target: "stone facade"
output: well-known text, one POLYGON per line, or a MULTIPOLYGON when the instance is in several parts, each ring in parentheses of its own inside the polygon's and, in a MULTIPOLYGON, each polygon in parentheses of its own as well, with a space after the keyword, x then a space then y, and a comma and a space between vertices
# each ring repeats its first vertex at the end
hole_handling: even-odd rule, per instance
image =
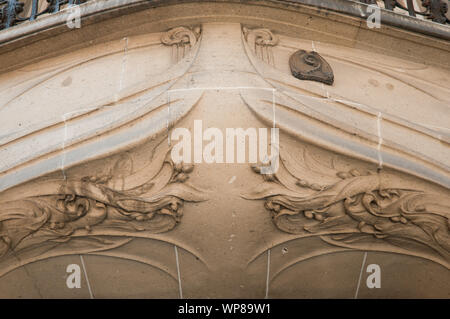
POLYGON ((82 4, 81 28, 68 29, 65 11, 0 31, 0 298, 106 298, 110 297, 169 298, 450 298, 450 177, 449 173, 450 27, 404 16, 405 20, 422 26, 435 36, 383 24, 384 12, 380 29, 368 29, 363 18, 286 1, 164 1, 150 2, 117 0, 82 4), (251 135, 232 145, 234 156, 244 142, 245 160, 240 162, 226 149, 220 161, 217 145, 226 146, 229 129, 256 129, 260 140, 262 129, 279 129, 279 156, 262 162, 251 160, 251 135), (174 130, 183 128, 192 133, 192 161, 178 162, 173 159, 174 130), (223 144, 216 144, 212 164, 206 158, 209 127, 223 133, 223 144), (82 268, 81 289, 69 289, 67 266, 75 264, 82 268), (369 265, 378 265, 381 272, 381 288, 368 288, 369 265), (199 143, 194 135, 196 121, 203 123, 199 143), (277 168, 269 173, 261 172, 277 159, 277 168), (196 158, 198 142, 203 153, 196 158))

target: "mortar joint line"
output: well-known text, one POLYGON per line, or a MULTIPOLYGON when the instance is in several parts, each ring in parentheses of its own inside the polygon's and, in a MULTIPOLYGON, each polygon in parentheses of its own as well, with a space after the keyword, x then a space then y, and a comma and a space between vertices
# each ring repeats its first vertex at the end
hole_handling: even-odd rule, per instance
POLYGON ((175 244, 174 247, 176 262, 177 270, 178 284, 180 299, 183 299, 182 288, 180 272, 179 258, 178 253, 177 247, 175 244))
POLYGON ((271 253, 271 249, 268 249, 267 258, 267 265, 266 280, 266 284, 265 299, 268 299, 269 295, 269 291, 270 275, 270 267, 271 253))
POLYGON ((359 291, 361 281, 362 277, 362 275, 366 260, 367 256, 367 250, 364 254, 364 255, 360 271, 359 277, 355 294, 354 299, 357 299, 359 291))
POLYGON ((80 253, 80 258, 82 265, 85 276, 85 279, 87 283, 88 290, 90 295, 90 299, 94 299, 94 296, 91 287, 87 272, 87 270, 84 261, 83 257, 80 253))

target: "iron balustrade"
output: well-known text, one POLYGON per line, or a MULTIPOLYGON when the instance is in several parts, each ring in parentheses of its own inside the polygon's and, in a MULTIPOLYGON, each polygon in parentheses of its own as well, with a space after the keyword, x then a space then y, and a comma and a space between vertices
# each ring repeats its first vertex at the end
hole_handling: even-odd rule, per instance
MULTIPOLYGON (((26 21, 33 21, 38 17, 45 14, 50 14, 58 12, 64 7, 78 5, 90 0, 24 0, 25 2, 17 0, 0 0, 0 30, 8 28, 26 21), (24 11, 25 4, 27 8, 26 13, 24 11), (45 8, 39 11, 40 8, 45 6, 45 8)), ((406 0, 406 6, 396 0, 383 0, 384 5, 384 9, 392 11, 397 8, 414 17, 420 15, 437 23, 444 24, 450 24, 450 20, 446 16, 448 9, 448 0, 421 0, 422 7, 425 11, 418 11, 414 6, 413 0, 406 0)), ((357 2, 373 5, 378 5, 376 0, 362 0, 357 2)), ((316 2, 320 5, 320 0, 316 2)))
MULTIPOLYGON (((443 24, 449 24, 450 20, 445 16, 448 11, 448 1, 444 0, 421 0, 421 4, 425 9, 425 11, 417 11, 414 5, 413 0, 406 0, 406 6, 400 3, 396 0, 383 0, 384 5, 384 9, 392 11, 396 8, 400 8, 406 12, 411 16, 415 17, 419 15, 423 16, 435 22, 443 24)), ((358 2, 377 5, 377 0, 363 0, 358 2)))

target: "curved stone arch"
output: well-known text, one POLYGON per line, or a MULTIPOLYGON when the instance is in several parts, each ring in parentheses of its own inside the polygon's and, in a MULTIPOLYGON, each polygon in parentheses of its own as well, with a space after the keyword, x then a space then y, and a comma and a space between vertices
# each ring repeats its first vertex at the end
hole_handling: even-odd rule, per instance
MULTIPOLYGON (((159 1, 104 1, 109 7, 95 8, 88 2, 82 6, 82 29, 66 31, 64 11, 39 20, 31 26, 24 24, 1 34, 0 77, 29 69, 46 59, 52 64, 68 52, 84 55, 93 44, 102 47, 124 42, 123 38, 155 38, 155 51, 161 51, 170 66, 158 76, 151 73, 118 97, 117 102, 103 103, 104 109, 86 111, 42 130, 16 137, 17 148, 3 149, 3 169, 0 173, 0 223, 1 249, 23 245, 24 251, 45 259, 46 236, 55 236, 62 254, 97 254, 96 249, 79 250, 69 245, 73 238, 113 238, 110 246, 99 248, 106 253, 116 254, 122 247, 112 247, 125 238, 155 238, 181 248, 181 273, 191 296, 256 296, 267 273, 259 268, 257 276, 241 276, 260 261, 248 263, 249 257, 258 252, 258 259, 275 247, 301 236, 323 240, 323 247, 313 247, 313 255, 332 244, 338 249, 356 251, 382 251, 415 256, 448 267, 448 163, 445 158, 448 141, 444 128, 433 127, 411 112, 412 123, 394 114, 383 114, 380 123, 388 123, 398 136, 381 140, 377 132, 378 110, 368 103, 340 98, 342 79, 347 76, 345 68, 367 72, 379 79, 393 79, 432 102, 447 102, 449 90, 438 76, 448 75, 448 45, 443 27, 421 21, 424 33, 412 33, 411 18, 398 18, 397 25, 410 24, 408 29, 400 29, 390 26, 377 31, 367 29, 359 17, 303 5, 308 1, 286 3, 270 1, 159 1), (170 131, 176 127, 192 129, 193 120, 205 120, 205 126, 225 131, 227 127, 280 128, 282 141, 297 160, 284 175, 258 174, 259 165, 251 170, 247 164, 197 163, 193 166, 171 162, 166 156, 170 146, 170 131), (333 67, 335 96, 319 83, 299 80, 290 74, 288 59, 296 50, 315 51, 333 67), (332 213, 344 218, 347 232, 337 239, 332 213), (410 241, 397 242, 398 247, 384 243, 389 236, 420 240, 422 244, 410 246, 410 241), (358 146, 344 150, 337 132, 344 132, 358 146), (426 150, 401 141, 406 135, 425 142, 426 150), (75 133, 62 150, 52 137, 75 133), (358 245, 348 244, 347 234, 365 237, 358 245), (307 137, 306 127, 299 127, 300 118, 317 129, 307 137), (378 55, 378 63, 365 68, 365 60, 378 55), (442 73, 419 75, 442 66, 442 73), (299 153, 305 147, 312 149, 311 156, 299 153), (40 142, 42 148, 26 150, 19 145, 37 147, 40 142), (351 112, 353 120, 345 121, 341 118, 351 112), (383 153, 383 165, 379 163, 380 148, 383 153), (113 112, 118 120, 109 125, 113 112), (320 138, 336 138, 327 144, 320 138), (48 46, 35 50, 46 40, 48 46), (255 187, 257 192, 243 199, 255 187), (236 290, 232 287, 235 283, 243 286, 236 290), (22 157, 18 162, 11 153, 22 157), (257 29, 258 36, 248 35, 257 29), (433 81, 421 87, 431 77, 433 81)), ((121 58, 107 66, 121 70, 121 58)), ((149 67, 139 63, 133 70, 149 67)), ((395 17, 395 13, 384 13, 386 18, 395 17)), ((133 258, 143 261, 139 251, 133 258)), ((343 86, 350 90, 356 88, 347 83, 343 86)), ((292 161, 281 157, 282 165, 292 161)), ((49 84, 40 78, 35 83, 49 84)), ((158 56, 149 54, 144 59, 158 56)))

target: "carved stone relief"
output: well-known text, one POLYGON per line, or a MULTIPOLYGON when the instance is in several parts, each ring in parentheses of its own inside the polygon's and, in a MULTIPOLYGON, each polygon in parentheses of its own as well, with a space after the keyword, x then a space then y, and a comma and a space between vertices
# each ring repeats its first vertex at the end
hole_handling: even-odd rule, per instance
MULTIPOLYGON (((395 66, 382 61, 382 57, 375 54, 370 62, 367 57, 348 53, 351 58, 340 57, 338 48, 332 49, 326 45, 304 40, 301 41, 279 35, 280 41, 273 49, 280 62, 274 67, 269 66, 256 56, 250 43, 243 41, 247 55, 258 74, 274 88, 274 97, 266 98, 254 92, 243 92, 242 96, 250 108, 268 123, 273 123, 274 107, 278 123, 281 127, 313 143, 317 142, 320 135, 325 138, 321 144, 340 152, 347 148, 344 154, 352 156, 359 152, 362 159, 378 163, 381 155, 384 164, 406 172, 438 183, 446 187, 450 186, 448 175, 449 166, 446 160, 450 151, 447 146, 448 132, 444 128, 448 125, 432 115, 446 107, 448 100, 445 93, 447 89, 437 82, 430 79, 428 83, 420 78, 419 72, 430 67, 407 61, 396 61, 405 69, 405 73, 397 72, 395 66), (299 81, 293 77, 288 60, 299 54, 308 57, 307 50, 297 48, 313 46, 327 56, 327 61, 323 60, 330 72, 338 66, 342 73, 347 72, 348 76, 339 78, 339 82, 329 86, 313 81, 299 81), (349 90, 351 79, 357 75, 361 80, 361 87, 349 90), (416 108, 412 96, 430 106, 430 109, 416 108), (372 80, 378 76, 382 77, 387 92, 379 90, 379 80, 372 80), (377 100, 378 94, 387 94, 391 97, 381 104, 377 100), (394 92, 394 87, 398 87, 404 94, 399 95, 394 92), (321 134, 333 127, 334 133, 329 134, 321 134), (421 121, 414 120, 415 114, 420 114, 421 121), (419 83, 429 87, 425 90, 420 89, 419 83), (377 70, 372 69, 371 65, 376 65, 377 70), (327 123, 326 127, 322 127, 320 123, 327 123)), ((326 73, 329 79, 334 78, 333 73, 326 73)), ((318 54, 313 52, 315 62, 318 54)), ((438 69, 433 68, 433 72, 440 73, 438 69)))
POLYGON ((272 48, 278 44, 279 40, 277 36, 275 35, 268 29, 260 28, 262 29, 249 29, 243 26, 243 32, 245 39, 253 50, 254 54, 259 58, 265 62, 273 66, 275 65, 275 60, 272 48))
MULTIPOLYGON (((264 206, 270 213, 273 222, 277 228, 285 232, 305 236, 317 236, 326 242, 339 247, 358 249, 367 249, 375 244, 377 249, 414 255, 432 260, 450 268, 450 200, 447 194, 431 193, 418 188, 396 175, 381 172, 352 169, 348 171, 337 171, 316 161, 304 149, 302 158, 294 158, 286 151, 280 155, 281 159, 280 169, 274 175, 265 175, 263 184, 259 185, 250 193, 242 196, 248 199, 265 199, 264 206), (310 171, 308 175, 316 179, 304 178, 306 168, 310 171)), ((260 172, 260 166, 251 167, 256 173, 260 172)))
MULTIPOLYGON (((18 131, 15 137, 0 135, 9 145, 0 154, 6 154, 0 175, 0 252, 0 280, 22 266, 64 255, 108 256, 153 266, 167 273, 187 297, 269 297, 273 282, 289 269, 289 287, 296 285, 311 258, 325 256, 331 263, 337 253, 385 252, 406 258, 417 257, 425 263, 448 269, 450 256, 448 173, 446 136, 438 119, 423 117, 424 123, 413 123, 411 115, 389 104, 390 109, 364 98, 379 90, 408 92, 439 110, 448 98, 448 90, 432 81, 426 83, 426 90, 418 90, 415 75, 428 66, 412 63, 399 64, 405 72, 396 72, 395 59, 374 57, 372 70, 365 63, 365 56, 355 49, 316 43, 283 35, 276 30, 247 27, 239 23, 205 23, 200 26, 181 25, 171 29, 113 44, 111 61, 120 62, 118 82, 124 84, 112 91, 118 95, 79 101, 84 111, 31 131, 32 137, 49 143, 35 146, 30 134, 18 131), (205 126, 223 132, 228 128, 258 128, 275 127, 280 129, 280 167, 274 174, 261 174, 261 164, 249 168, 248 163, 174 163, 170 157, 171 133, 175 126, 188 130, 201 118, 205 126), (352 73, 370 88, 362 92, 346 83, 352 73), (19 155, 24 145, 35 147, 30 154, 19 155), (159 58, 165 67, 154 71, 159 58), (148 45, 152 50, 135 52, 148 45), (155 56, 153 64, 142 64, 155 56), (335 165, 335 157, 346 165, 335 165), (139 77, 135 81, 133 72, 138 69, 139 77), (404 141, 407 135, 415 142, 404 141)), ((86 77, 69 64, 62 69, 49 70, 49 64, 33 75, 45 78, 39 83, 32 81, 6 98, 7 107, 21 104, 18 98, 39 85, 69 70, 73 79, 86 77)), ((357 264, 359 276, 360 259, 351 257, 348 263, 357 264)), ((137 267, 132 263, 130 274, 137 267)))
MULTIPOLYGON (((170 94, 173 100, 169 101, 166 93, 191 67, 200 42, 188 27, 180 27, 164 33, 155 33, 142 36, 132 36, 100 46, 96 46, 62 56, 56 67, 46 60, 33 67, 25 67, 15 74, 13 82, 4 77, 0 81, 3 85, 0 96, 0 103, 4 104, 0 111, 0 118, 9 119, 2 124, 0 130, 0 144, 9 146, 0 148, 0 154, 4 159, 0 164, 0 190, 22 181, 12 172, 17 166, 28 165, 35 158, 42 156, 53 156, 53 166, 70 166, 70 155, 62 155, 60 151, 69 148, 74 144, 79 144, 73 151, 78 153, 77 157, 88 157, 92 152, 92 145, 97 143, 94 153, 104 151, 104 155, 114 151, 121 142, 133 143, 142 136, 140 132, 146 131, 147 136, 163 130, 188 112, 201 96, 201 90, 184 94, 181 99, 175 94, 170 94), (161 37, 169 39, 171 35, 175 45, 187 46, 184 52, 186 58, 175 65, 171 59, 171 48, 161 44, 161 37), (135 132, 122 133, 120 128, 131 123, 141 123, 132 127, 135 132), (100 134, 107 134, 106 140, 95 139, 100 134), (33 143, 35 137, 47 141, 44 143, 33 143), (41 90, 46 90, 45 100, 40 98, 42 94, 41 90), (80 151, 81 143, 90 150, 80 151), (24 112, 28 105, 34 105, 29 111, 24 112), (23 153, 24 148, 29 149, 33 153, 23 153), (48 112, 41 112, 39 108, 45 108, 48 112), (158 59, 147 59, 155 55, 158 59), (106 64, 117 66, 107 68, 106 64), (107 142, 108 138, 116 141, 107 142), (172 112, 168 112, 171 106, 172 112)), ((49 172, 47 168, 35 168, 32 172, 40 174, 49 172)), ((40 162, 34 163, 39 166, 40 162)))
POLYGON ((13 269, 9 260, 19 258, 23 264, 43 258, 55 248, 54 255, 77 252, 73 246, 64 251, 64 246, 68 243, 79 243, 79 247, 83 252, 107 250, 121 245, 132 238, 169 231, 182 221, 183 207, 186 202, 198 202, 206 200, 205 193, 188 182, 189 174, 195 169, 192 164, 175 163, 171 160, 170 151, 163 151, 159 146, 143 168, 136 169, 133 164, 133 157, 127 152, 119 155, 107 174, 85 176, 78 180, 71 178, 64 180, 57 179, 46 181, 41 190, 37 189, 34 195, 15 200, 2 202, 0 210, 0 275, 13 269), (39 247, 47 246, 47 251, 43 254, 39 247), (34 248, 37 255, 32 254, 34 248))

